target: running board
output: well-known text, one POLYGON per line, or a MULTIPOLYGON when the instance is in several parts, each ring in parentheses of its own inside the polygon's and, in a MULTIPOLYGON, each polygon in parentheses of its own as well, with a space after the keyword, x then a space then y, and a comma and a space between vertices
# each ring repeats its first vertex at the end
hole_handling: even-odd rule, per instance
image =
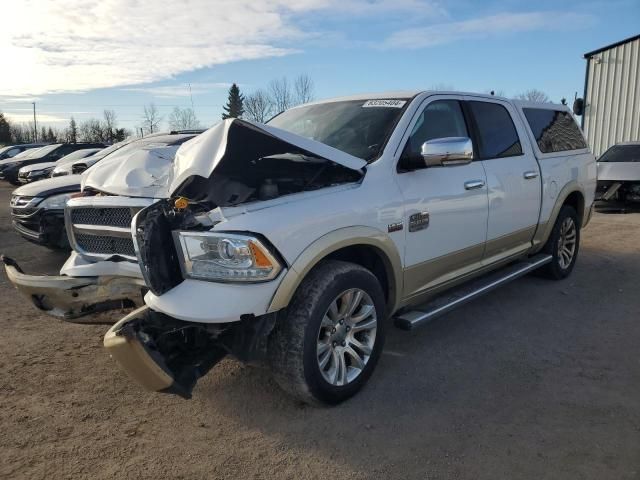
POLYGON ((552 255, 539 254, 528 259, 515 263, 496 272, 476 279, 429 302, 421 305, 410 311, 406 311, 394 318, 394 325, 403 330, 410 330, 418 326, 425 324, 438 317, 474 299, 490 292, 503 285, 519 278, 552 261, 552 255))

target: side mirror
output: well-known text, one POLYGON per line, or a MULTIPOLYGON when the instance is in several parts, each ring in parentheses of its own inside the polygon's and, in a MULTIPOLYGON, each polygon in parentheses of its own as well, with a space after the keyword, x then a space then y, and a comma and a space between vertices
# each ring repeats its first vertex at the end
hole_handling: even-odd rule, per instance
POLYGON ((470 163, 473 159, 473 145, 471 139, 467 137, 445 137, 447 138, 432 139, 422 144, 421 149, 421 155, 427 167, 444 166, 462 165, 470 163))
POLYGON ((573 113, 578 116, 582 116, 584 113, 584 99, 582 98, 577 98, 574 100, 573 107, 573 113))

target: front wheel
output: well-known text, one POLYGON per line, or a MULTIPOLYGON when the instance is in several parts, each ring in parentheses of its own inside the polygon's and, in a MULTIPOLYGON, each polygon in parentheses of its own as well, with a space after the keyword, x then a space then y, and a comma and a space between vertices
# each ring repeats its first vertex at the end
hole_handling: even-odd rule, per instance
POLYGON ((549 278, 558 280, 563 279, 570 275, 575 265, 577 259, 580 242, 580 226, 575 208, 566 205, 561 208, 555 224, 550 236, 542 252, 552 255, 552 259, 550 263, 546 265, 541 269, 541 273, 545 276, 549 278))
POLYGON ((269 349, 270 364, 275 378, 282 388, 305 402, 335 404, 347 399, 356 393, 366 382, 372 373, 383 348, 385 304, 382 289, 376 277, 368 270, 358 265, 346 262, 330 260, 322 262, 307 276, 298 289, 285 315, 280 318, 270 340, 269 349))

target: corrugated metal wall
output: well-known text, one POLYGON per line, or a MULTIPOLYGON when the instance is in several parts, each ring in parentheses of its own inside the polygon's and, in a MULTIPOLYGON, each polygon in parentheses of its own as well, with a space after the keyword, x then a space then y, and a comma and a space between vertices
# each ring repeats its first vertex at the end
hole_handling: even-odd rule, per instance
POLYGON ((584 130, 589 146, 597 157, 613 144, 623 141, 640 140, 640 38, 632 41, 598 53, 588 59, 588 78, 586 96, 586 107, 584 123, 584 130))

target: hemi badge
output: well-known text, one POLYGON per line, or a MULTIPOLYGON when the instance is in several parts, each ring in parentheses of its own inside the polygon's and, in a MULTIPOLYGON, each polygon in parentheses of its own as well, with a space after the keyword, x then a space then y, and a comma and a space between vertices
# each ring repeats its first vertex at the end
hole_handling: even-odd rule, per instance
POLYGON ((430 216, 428 212, 419 212, 421 213, 412 214, 409 218, 409 231, 413 232, 425 229, 429 226, 430 216))
POLYGON ((398 223, 389 224, 388 227, 388 231, 389 233, 393 232, 400 231, 403 229, 403 224, 402 222, 398 222, 398 223))

